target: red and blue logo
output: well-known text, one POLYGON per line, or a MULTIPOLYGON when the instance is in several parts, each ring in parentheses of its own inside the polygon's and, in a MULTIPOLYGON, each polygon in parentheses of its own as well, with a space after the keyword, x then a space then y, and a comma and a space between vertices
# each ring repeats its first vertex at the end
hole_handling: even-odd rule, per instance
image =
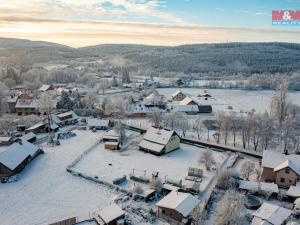
POLYGON ((275 10, 277 11, 272 11, 272 25, 278 25, 287 26, 300 25, 300 10, 275 10))

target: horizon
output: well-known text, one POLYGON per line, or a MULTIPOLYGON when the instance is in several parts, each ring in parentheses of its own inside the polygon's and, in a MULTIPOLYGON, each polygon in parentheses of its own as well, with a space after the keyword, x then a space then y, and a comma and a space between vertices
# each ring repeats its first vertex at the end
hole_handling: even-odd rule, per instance
POLYGON ((21 2, 17 1, 4 0, 0 6, 0 37, 23 39, 35 41, 43 41, 61 44, 73 47, 83 47, 102 44, 139 44, 159 46, 174 46, 192 44, 239 42, 285 42, 300 43, 300 31, 299 26, 284 27, 272 26, 272 10, 282 10, 287 9, 298 10, 299 0, 267 0, 263 2, 256 0, 249 2, 230 0, 225 3, 220 0, 215 0, 204 3, 193 0, 176 0, 172 1, 150 0, 94 0, 90 1, 60 0, 55 1, 43 0, 25 0, 21 2))

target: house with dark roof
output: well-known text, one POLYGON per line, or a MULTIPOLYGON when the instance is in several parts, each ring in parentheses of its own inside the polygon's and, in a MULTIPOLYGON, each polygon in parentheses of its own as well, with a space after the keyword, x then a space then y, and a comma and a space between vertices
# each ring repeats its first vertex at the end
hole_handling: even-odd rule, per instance
POLYGON ((177 149, 180 147, 180 138, 178 134, 175 131, 153 127, 152 127, 147 130, 147 131, 144 136, 143 139, 139 145, 139 149, 143 151, 148 152, 155 155, 162 155, 168 153, 177 149))
POLYGON ((262 171, 260 176, 260 180, 263 181, 274 182, 280 187, 288 188, 292 185, 296 185, 296 184, 300 177, 300 155, 293 154, 287 155, 275 151, 265 150, 263 154, 262 165, 262 171))

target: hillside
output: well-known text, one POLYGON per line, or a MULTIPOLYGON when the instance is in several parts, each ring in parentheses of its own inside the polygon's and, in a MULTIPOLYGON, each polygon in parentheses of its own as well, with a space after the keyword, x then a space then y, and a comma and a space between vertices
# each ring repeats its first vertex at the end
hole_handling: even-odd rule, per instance
POLYGON ((123 45, 110 44, 91 46, 80 48, 73 48, 55 43, 32 41, 17 39, 0 38, 0 61, 4 62, 8 59, 15 62, 26 59, 33 63, 55 61, 62 60, 66 61, 78 58, 84 58, 91 57, 100 58, 108 64, 112 64, 115 57, 123 58, 129 70, 150 70, 156 73, 167 72, 173 72, 203 74, 214 76, 240 74, 246 76, 255 73, 288 73, 300 71, 300 44, 284 43, 235 43, 185 45, 173 47, 157 46, 133 45, 121 44, 123 45))

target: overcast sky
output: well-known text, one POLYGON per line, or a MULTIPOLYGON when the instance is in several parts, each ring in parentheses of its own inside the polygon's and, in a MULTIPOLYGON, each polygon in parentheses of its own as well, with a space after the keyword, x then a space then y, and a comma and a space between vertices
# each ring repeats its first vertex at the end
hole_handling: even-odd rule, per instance
POLYGON ((23 38, 33 40, 40 40, 60 43, 75 47, 107 43, 121 43, 163 45, 175 45, 197 43, 227 42, 240 41, 245 42, 269 41, 300 42, 300 26, 286 27, 272 26, 271 16, 272 10, 282 10, 287 9, 300 10, 300 0, 193 0, 0 0, 0 37, 23 38))

